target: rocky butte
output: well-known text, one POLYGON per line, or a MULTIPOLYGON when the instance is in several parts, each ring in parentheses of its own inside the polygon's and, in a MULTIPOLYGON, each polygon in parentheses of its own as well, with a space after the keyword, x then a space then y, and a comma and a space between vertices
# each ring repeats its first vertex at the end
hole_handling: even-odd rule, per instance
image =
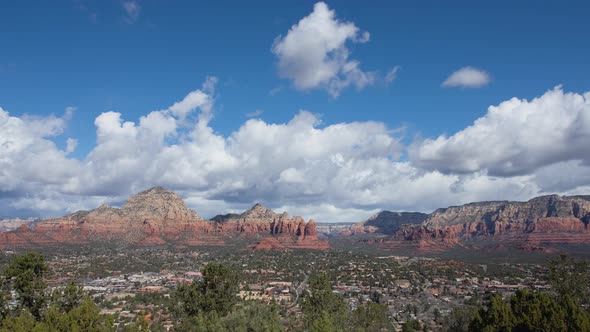
POLYGON ((302 217, 291 217, 285 212, 278 214, 260 204, 255 204, 252 208, 240 214, 235 214, 219 215, 212 218, 216 225, 218 232, 225 234, 238 234, 242 236, 271 235, 273 240, 264 239, 250 247, 253 249, 274 249, 282 247, 291 248, 328 249, 329 246, 327 241, 318 239, 316 227, 316 223, 313 219, 306 223, 302 217))
POLYGON ((120 208, 104 205, 89 211, 80 211, 60 218, 48 219, 37 222, 33 229, 25 225, 14 231, 0 233, 0 248, 68 244, 109 243, 131 245, 159 245, 166 244, 189 245, 224 245, 224 239, 239 236, 254 236, 253 241, 268 236, 276 237, 282 246, 315 249, 324 249, 328 247, 327 241, 318 240, 315 228, 315 222, 311 221, 306 224, 301 217, 291 218, 285 213, 279 215, 259 204, 239 215, 219 216, 209 221, 202 218, 194 211, 188 208, 178 195, 161 187, 155 187, 139 193, 132 197, 120 208))

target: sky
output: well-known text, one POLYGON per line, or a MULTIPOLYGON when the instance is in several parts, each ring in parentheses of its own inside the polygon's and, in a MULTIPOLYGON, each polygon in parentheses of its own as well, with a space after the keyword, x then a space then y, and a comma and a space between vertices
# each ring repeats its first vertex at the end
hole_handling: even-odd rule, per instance
POLYGON ((176 192, 205 219, 223 213, 242 211, 259 202, 275 210, 327 222, 360 221, 381 210, 430 212, 437 208, 484 200, 525 200, 545 194, 590 194, 590 63, 588 1, 392 1, 226 1, 86 0, 0 2, 0 217, 58 216, 107 203, 118 207, 133 194, 158 184, 176 192))

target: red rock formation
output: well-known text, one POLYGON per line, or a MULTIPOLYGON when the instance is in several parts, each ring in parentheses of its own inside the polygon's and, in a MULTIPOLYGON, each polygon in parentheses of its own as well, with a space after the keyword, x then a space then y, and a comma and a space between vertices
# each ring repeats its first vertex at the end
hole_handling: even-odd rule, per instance
POLYGON ((265 251, 274 250, 278 250, 285 249, 285 247, 278 239, 271 237, 267 237, 247 247, 250 249, 257 250, 267 250, 265 251))
POLYGON ((314 220, 307 223, 300 217, 291 218, 287 213, 277 214, 258 203, 244 213, 216 217, 213 221, 205 221, 194 211, 186 207, 181 198, 174 193, 160 187, 156 187, 142 192, 130 198, 121 209, 103 205, 91 211, 80 211, 64 217, 39 221, 31 231, 25 224, 15 231, 0 233, 0 248, 42 246, 64 244, 79 244, 113 242, 122 244, 143 245, 161 245, 169 243, 180 245, 224 244, 224 238, 233 236, 276 237, 283 247, 296 248, 324 249, 328 247, 328 242, 317 238, 316 226, 314 220))
POLYGON ((45 220, 37 223, 33 231, 26 229, 20 229, 14 232, 4 233, 0 236, 0 247, 36 245, 84 243, 116 241, 127 244, 143 244, 148 245, 163 244, 169 242, 189 242, 195 239, 210 238, 211 225, 205 221, 194 211, 186 207, 182 199, 175 194, 160 187, 156 187, 140 193, 130 198, 121 209, 103 205, 91 211, 82 211, 60 218, 45 220))
POLYGON ((327 241, 318 239, 316 225, 315 221, 311 220, 306 224, 302 217, 291 217, 285 212, 278 214, 260 204, 255 204, 252 208, 240 214, 219 215, 211 219, 216 223, 218 232, 228 235, 235 233, 240 236, 249 237, 266 237, 271 236, 281 243, 281 245, 287 248, 327 249, 329 246, 327 241))
POLYGON ((402 227, 394 236, 393 240, 398 240, 414 241, 418 247, 432 248, 436 246, 446 248, 460 244, 463 240, 484 238, 491 241, 506 242, 513 242, 523 249, 540 250, 544 244, 569 243, 590 243, 590 232, 587 227, 590 220, 590 196, 580 196, 562 197, 555 195, 535 198, 527 202, 490 202, 474 203, 435 211, 419 226, 402 227))

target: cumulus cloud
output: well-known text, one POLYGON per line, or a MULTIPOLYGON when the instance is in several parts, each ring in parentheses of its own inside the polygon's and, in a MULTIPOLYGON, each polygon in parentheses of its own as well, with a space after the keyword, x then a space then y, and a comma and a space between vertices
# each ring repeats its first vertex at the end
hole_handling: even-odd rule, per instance
POLYGON ((541 167, 562 161, 581 160, 590 164, 590 98, 590 93, 566 93, 559 86, 532 100, 513 98, 496 106, 490 106, 486 115, 478 119, 470 126, 449 137, 442 135, 434 139, 428 139, 415 143, 409 150, 410 159, 421 167, 432 170, 439 170, 446 173, 468 173, 486 170, 490 175, 505 176, 528 174, 541 167))
POLYGON ((219 213, 242 211, 258 201, 280 212, 284 210, 320 221, 358 221, 381 209, 431 212, 435 208, 482 200, 512 199, 525 200, 543 193, 583 193, 590 188, 590 152, 586 143, 590 137, 589 94, 565 93, 558 87, 531 101, 515 98, 489 108, 488 113, 469 127, 450 137, 443 136, 416 142, 409 149, 409 158, 400 158, 406 150, 394 130, 379 122, 322 123, 319 115, 303 110, 298 111, 287 123, 271 123, 258 119, 249 119, 228 136, 217 134, 209 124, 214 108, 214 80, 162 110, 149 112, 136 122, 126 120, 124 113, 106 112, 95 118, 97 144, 85 158, 77 159, 68 155, 76 145, 73 138, 63 151, 52 140, 62 134, 67 123, 62 117, 50 116, 45 119, 28 116, 15 117, 0 108, 0 211, 33 212, 46 216, 95 207, 103 203, 119 205, 131 194, 156 185, 162 185, 181 194, 190 206, 207 218, 219 213))
POLYGON ((10 199, 15 197, 36 195, 60 187, 78 174, 79 170, 77 161, 66 158, 67 151, 59 150, 50 138, 60 135, 66 126, 67 119, 63 117, 57 117, 52 115, 45 117, 28 116, 16 117, 12 116, 0 107, 0 197, 6 197, 10 199))
POLYGON ((202 88, 191 92, 180 101, 173 104, 167 110, 171 112, 175 116, 183 120, 192 112, 198 109, 202 110, 199 115, 201 121, 206 122, 211 121, 215 86, 217 82, 217 77, 208 77, 203 84, 202 88))
POLYGON ((313 12, 291 27, 286 35, 277 37, 271 50, 278 58, 279 73, 281 77, 292 80, 295 87, 300 90, 310 90, 319 88, 327 90, 332 97, 337 97, 343 89, 352 86, 361 89, 375 82, 375 74, 371 72, 366 72, 361 69, 359 61, 349 58, 350 51, 347 47, 347 42, 358 43, 367 43, 371 35, 367 32, 361 32, 354 23, 342 21, 336 18, 335 11, 330 9, 324 2, 317 2, 314 7, 313 12))
POLYGON ((479 69, 467 66, 460 69, 452 73, 440 86, 448 88, 451 87, 478 88, 487 85, 491 80, 489 75, 486 71, 479 69))

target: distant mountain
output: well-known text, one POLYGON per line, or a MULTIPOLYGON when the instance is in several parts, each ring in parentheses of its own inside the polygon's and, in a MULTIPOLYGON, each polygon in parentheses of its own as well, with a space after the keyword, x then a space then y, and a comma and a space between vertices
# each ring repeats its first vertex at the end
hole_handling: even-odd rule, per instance
POLYGON ((400 212, 382 211, 375 214, 368 219, 350 226, 346 229, 342 230, 339 234, 344 236, 355 235, 365 233, 377 233, 391 235, 398 231, 402 225, 407 224, 415 225, 421 223, 427 219, 429 215, 424 213, 416 212, 400 212))
POLYGON ((334 236, 338 236, 341 232, 345 231, 349 231, 354 224, 350 222, 325 222, 321 223, 317 223, 317 228, 318 233, 331 237, 334 236))
MULTIPOLYGON (((89 211, 81 211, 59 218, 39 220, 13 220, 0 222, 8 231, 0 232, 0 248, 102 243, 129 245, 222 245, 232 238, 238 238, 255 243, 249 247, 255 249, 302 248, 325 249, 329 247, 328 242, 318 237, 318 225, 311 219, 308 223, 301 217, 291 217, 285 212, 278 214, 258 203, 240 214, 219 215, 209 220, 204 220, 194 211, 188 208, 178 195, 161 187, 155 187, 132 196, 120 209, 104 205, 89 211)), ((554 244, 575 244, 590 245, 590 196, 565 196, 551 195, 534 198, 526 202, 495 201, 474 203, 439 209, 428 215, 416 212, 395 212, 383 211, 358 224, 333 226, 319 226, 324 231, 347 227, 340 235, 375 233, 390 235, 374 240, 392 248, 402 242, 414 245, 420 250, 444 250, 452 246, 482 243, 511 243, 528 250, 542 250, 554 244)))
POLYGON ((59 218, 41 220, 32 227, 22 223, 18 229, 0 234, 0 248, 67 244, 110 243, 130 245, 156 245, 169 244, 192 245, 222 245, 226 239, 238 236, 273 236, 281 239, 281 243, 287 248, 295 247, 300 248, 325 249, 329 246, 326 241, 318 240, 315 222, 311 220, 307 223, 300 217, 290 218, 287 213, 277 214, 258 203, 244 213, 218 216, 209 221, 204 220, 194 211, 188 208, 178 195, 162 187, 155 187, 132 196, 120 209, 104 205, 89 211, 81 211, 59 218))
POLYGON ((560 243, 590 244, 590 233, 588 227, 590 220, 590 196, 566 196, 551 195, 534 198, 526 202, 519 202, 501 201, 473 203, 436 210, 420 225, 404 227, 395 234, 395 238, 420 242, 422 247, 435 247, 459 245, 466 240, 486 239, 492 241, 517 243, 524 249, 543 249, 543 246, 560 243))
MULTIPOLYGON (((59 218, 43 220, 35 225, 33 230, 25 229, 7 236, 21 236, 30 237, 27 241, 36 242, 37 236, 41 242, 69 243, 114 242, 133 244, 162 244, 175 241, 188 243, 197 242, 201 238, 209 238, 211 226, 194 211, 188 208, 178 195, 161 187, 156 187, 139 193, 132 197, 120 209, 104 205, 89 211, 81 211, 59 218)), ((0 244, 6 242, 10 243, 10 239, 0 239, 0 244)))
POLYGON ((252 220, 250 221, 259 220, 270 220, 282 217, 288 218, 288 215, 284 212, 283 215, 279 215, 270 209, 266 208, 261 203, 257 203, 249 209, 240 214, 230 213, 231 214, 219 215, 215 216, 210 220, 220 223, 224 223, 237 220, 252 220))
POLYGON ((5 219, 0 219, 0 232, 12 231, 17 229, 23 225, 25 225, 29 227, 32 227, 37 223, 43 219, 39 218, 29 218, 25 219, 15 218, 7 218, 5 219))
POLYGON ((374 215, 362 224, 365 226, 377 228, 378 232, 390 235, 398 231, 403 224, 420 224, 428 218, 428 214, 417 212, 399 212, 383 211, 374 215))

